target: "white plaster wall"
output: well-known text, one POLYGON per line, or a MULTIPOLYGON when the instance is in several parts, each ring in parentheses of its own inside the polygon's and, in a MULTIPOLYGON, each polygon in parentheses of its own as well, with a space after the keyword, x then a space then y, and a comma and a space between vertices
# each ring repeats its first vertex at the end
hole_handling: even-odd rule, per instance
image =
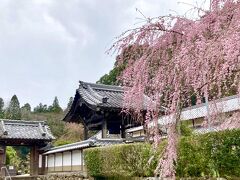
POLYGON ((47 159, 48 165, 48 167, 54 167, 54 162, 55 164, 54 159, 54 155, 49 155, 47 159))
POLYGON ((55 167, 57 167, 62 166, 63 160, 63 158, 62 153, 56 153, 55 156, 55 167))
POLYGON ((39 168, 43 167, 42 166, 42 155, 39 155, 39 168))
POLYGON ((45 167, 48 167, 48 156, 44 157, 46 158, 45 163, 45 167))
POLYGON ((64 152, 63 155, 63 166, 71 166, 71 162, 72 158, 71 156, 71 152, 64 152))
POLYGON ((79 150, 76 150, 72 151, 72 165, 81 165, 81 151, 79 150))
POLYGON ((82 150, 81 153, 82 151, 82 156, 83 162, 82 160, 83 164, 81 165, 85 165, 84 158, 84 154, 82 150))

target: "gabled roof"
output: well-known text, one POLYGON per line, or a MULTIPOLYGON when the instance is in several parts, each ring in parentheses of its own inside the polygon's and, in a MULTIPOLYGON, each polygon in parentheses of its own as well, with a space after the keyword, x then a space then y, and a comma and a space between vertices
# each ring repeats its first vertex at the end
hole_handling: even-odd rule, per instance
MULTIPOLYGON (((89 108, 94 111, 96 111, 102 109, 112 111, 121 112, 121 111, 124 107, 124 88, 119 86, 106 85, 100 84, 89 83, 81 81, 79 81, 79 87, 76 92, 73 102, 71 106, 63 120, 66 121, 70 121, 77 118, 77 108, 83 104, 84 104, 89 108)), ((145 96, 143 96, 143 110, 147 108, 147 103, 150 99, 149 97, 145 96)))
POLYGON ((40 140, 49 141, 53 139, 55 139, 50 130, 48 125, 43 121, 34 121, 18 120, 14 120, 0 119, 0 140, 9 140, 7 139, 16 140, 40 140))

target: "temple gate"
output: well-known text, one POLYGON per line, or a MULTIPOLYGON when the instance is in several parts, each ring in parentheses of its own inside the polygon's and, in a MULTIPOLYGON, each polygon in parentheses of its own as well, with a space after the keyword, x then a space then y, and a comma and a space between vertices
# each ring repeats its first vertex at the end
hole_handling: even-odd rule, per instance
POLYGON ((44 155, 42 161, 41 159, 42 165, 41 169, 40 167, 39 169, 39 155, 44 152, 43 151, 44 147, 48 146, 49 144, 54 138, 49 128, 44 121, 36 121, 14 120, 10 120, 0 119, 0 172, 0 176, 5 176, 6 158, 6 146, 25 146, 30 148, 30 175, 33 175, 44 174, 45 165, 44 160, 44 155))

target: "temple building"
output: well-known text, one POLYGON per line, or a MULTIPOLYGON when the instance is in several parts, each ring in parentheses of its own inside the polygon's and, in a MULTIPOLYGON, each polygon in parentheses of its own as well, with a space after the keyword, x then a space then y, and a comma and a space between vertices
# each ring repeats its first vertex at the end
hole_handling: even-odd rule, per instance
MULTIPOLYGON (((102 132, 102 138, 115 137, 121 138, 125 138, 125 132, 127 128, 143 125, 144 119, 137 121, 135 120, 129 115, 122 113, 123 105, 124 90, 123 87, 98 84, 88 83, 80 81, 79 87, 76 92, 72 105, 68 112, 62 121, 69 122, 82 123, 84 127, 84 131, 85 139, 88 139, 89 135, 89 131, 93 131, 98 132, 100 129, 102 132)), ((142 113, 144 118, 145 112, 146 103, 143 103, 143 108, 142 113)), ((143 102, 145 102, 146 96, 144 96, 143 102)))
MULTIPOLYGON (((144 119, 137 121, 130 115, 122 112, 123 106, 124 91, 123 87, 98 84, 88 83, 80 81, 79 83, 79 87, 76 92, 73 102, 71 106, 63 120, 66 122, 79 123, 83 124, 85 140, 79 142, 52 148, 43 154, 46 158, 46 163, 45 165, 47 173, 73 172, 75 171, 86 172, 84 161, 84 149, 92 147, 106 146, 118 144, 126 143, 126 129, 143 125, 144 119)), ((146 110, 146 102, 143 106, 142 115, 144 117, 146 110)), ((143 103, 147 97, 145 95, 143 103)), ((143 137, 138 140, 143 141, 143 137)))

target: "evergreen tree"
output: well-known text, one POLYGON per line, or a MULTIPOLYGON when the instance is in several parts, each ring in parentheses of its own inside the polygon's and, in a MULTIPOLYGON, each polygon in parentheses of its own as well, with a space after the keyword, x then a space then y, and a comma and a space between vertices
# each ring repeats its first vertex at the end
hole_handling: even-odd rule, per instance
POLYGON ((20 120, 21 118, 21 113, 20 104, 18 99, 16 95, 14 95, 11 99, 11 100, 6 112, 6 117, 7 119, 11 119, 20 120))
POLYGON ((70 96, 69 101, 67 105, 67 107, 64 111, 64 113, 68 112, 70 109, 73 102, 73 97, 71 97, 70 96))
POLYGON ((122 84, 122 80, 118 78, 121 76, 125 69, 128 64, 129 61, 135 61, 143 55, 143 50, 144 46, 138 45, 133 45, 135 46, 129 45, 128 47, 124 48, 120 55, 119 54, 116 58, 116 61, 113 68, 109 73, 102 76, 97 82, 98 83, 108 85, 120 85, 122 84), (118 62, 119 59, 122 59, 122 63, 121 64, 119 63, 118 62))
POLYGON ((98 83, 108 85, 118 85, 120 84, 120 80, 119 82, 118 78, 124 69, 124 66, 118 66, 120 67, 115 66, 109 73, 102 76, 97 82, 98 83))
POLYGON ((21 112, 23 120, 24 119, 30 119, 31 109, 31 107, 29 103, 25 103, 27 104, 23 104, 25 105, 21 107, 21 112))
POLYGON ((47 107, 47 111, 49 112, 53 112, 53 106, 51 105, 47 107))
POLYGON ((33 113, 43 113, 48 112, 48 109, 46 103, 44 106, 41 102, 39 105, 35 107, 33 111, 35 112, 33 113))
POLYGON ((48 107, 45 103, 42 108, 43 113, 44 112, 48 112, 48 107))
POLYGON ((67 110, 70 109, 73 102, 73 97, 71 97, 70 96, 69 101, 67 105, 67 110))
POLYGON ((49 112, 53 112, 57 113, 62 112, 62 108, 60 107, 59 102, 57 97, 55 97, 52 105, 50 106, 49 106, 48 110, 49 108, 49 112))
POLYGON ((0 98, 0 118, 4 118, 4 102, 2 98, 0 98))
POLYGON ((27 104, 23 104, 25 105, 20 108, 27 111, 27 112, 31 112, 31 105, 29 103, 25 103, 27 104))

